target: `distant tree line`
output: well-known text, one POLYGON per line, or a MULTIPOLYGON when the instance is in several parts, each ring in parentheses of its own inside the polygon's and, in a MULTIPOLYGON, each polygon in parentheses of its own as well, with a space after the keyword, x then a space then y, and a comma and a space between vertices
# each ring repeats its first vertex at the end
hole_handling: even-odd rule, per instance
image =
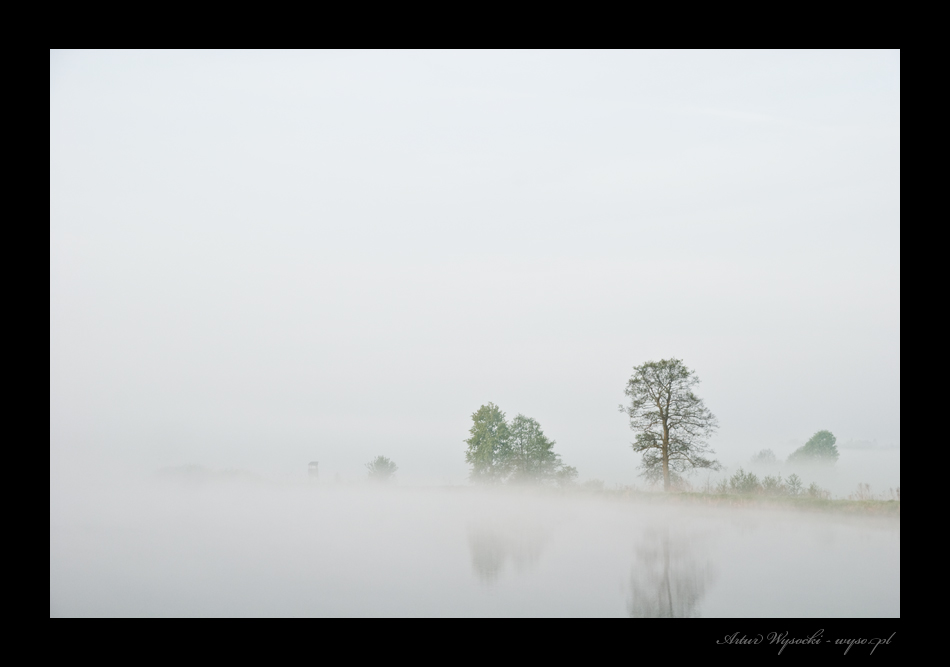
MULTIPOLYGON (((832 465, 839 459, 839 453, 836 446, 836 438, 830 431, 822 430, 814 434, 804 445, 793 452, 787 459, 787 463, 791 464, 804 463, 815 463, 832 465)), ((771 449, 763 449, 752 457, 751 462, 755 465, 779 465, 779 460, 771 449)))
MULTIPOLYGON (((641 456, 641 474, 651 483, 662 482, 665 491, 688 484, 684 477, 697 469, 722 470, 722 465, 714 458, 708 440, 718 428, 718 420, 693 390, 699 383, 699 377, 678 358, 647 362, 634 368, 625 390, 629 403, 618 408, 628 416, 630 426, 636 436, 631 448, 641 456)), ((537 421, 520 414, 509 421, 497 405, 488 402, 473 413, 470 436, 466 441, 466 462, 471 466, 470 480, 484 483, 569 483, 577 477, 577 469, 563 464, 554 450, 554 442, 546 437, 537 421)), ((813 485, 805 490, 796 474, 785 478, 767 476, 760 481, 754 475, 741 471, 722 483, 718 491, 736 493, 760 492, 777 495, 820 495, 827 493, 813 485)), ((814 434, 808 442, 788 457, 788 463, 817 462, 834 465, 838 458, 835 435, 823 429, 814 434)), ((774 465, 779 463, 774 453, 766 448, 752 458, 753 465, 774 465)))
POLYGON ((760 494, 772 496, 804 496, 820 498, 830 498, 830 493, 813 482, 806 488, 798 474, 792 474, 783 480, 781 475, 767 475, 760 479, 754 473, 746 472, 740 467, 730 478, 721 480, 715 487, 715 492, 721 494, 760 494))

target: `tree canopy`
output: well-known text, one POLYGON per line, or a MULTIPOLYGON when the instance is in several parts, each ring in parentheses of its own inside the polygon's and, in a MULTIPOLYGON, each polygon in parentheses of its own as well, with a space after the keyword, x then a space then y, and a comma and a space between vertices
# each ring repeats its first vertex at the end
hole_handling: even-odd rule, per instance
POLYGON ((545 436, 536 420, 519 414, 509 423, 510 475, 509 480, 517 482, 540 482, 554 479, 560 465, 560 456, 553 451, 554 442, 545 436))
POLYGON ((465 441, 468 446, 466 453, 466 460, 472 467, 470 476, 473 481, 493 483, 505 480, 510 470, 510 455, 508 426, 505 420, 505 414, 491 402, 480 407, 472 416, 473 424, 470 430, 470 438, 465 441))
POLYGON ((693 391, 693 387, 699 383, 699 378, 678 359, 665 359, 656 362, 650 361, 634 368, 625 390, 630 402, 627 406, 620 405, 620 411, 628 415, 630 427, 637 434, 632 449, 642 455, 642 475, 652 482, 662 480, 666 491, 676 479, 696 468, 720 469, 719 462, 707 456, 713 453, 706 441, 718 426, 717 419, 693 391))
POLYGON ((390 459, 384 456, 377 456, 374 460, 366 464, 370 479, 379 482, 388 482, 393 476, 398 469, 397 465, 390 459))
POLYGON ((836 438, 830 431, 822 430, 815 433, 806 444, 799 448, 788 457, 788 463, 811 462, 833 464, 837 461, 839 454, 836 445, 836 438))
POLYGON ((509 422, 505 421, 505 415, 493 402, 480 407, 472 416, 473 424, 470 430, 471 437, 465 441, 468 445, 466 460, 472 467, 471 475, 472 481, 494 483, 542 483, 552 481, 562 484, 571 482, 577 475, 576 469, 562 464, 559 455, 552 450, 556 442, 546 437, 537 421, 522 414, 518 415, 509 422))

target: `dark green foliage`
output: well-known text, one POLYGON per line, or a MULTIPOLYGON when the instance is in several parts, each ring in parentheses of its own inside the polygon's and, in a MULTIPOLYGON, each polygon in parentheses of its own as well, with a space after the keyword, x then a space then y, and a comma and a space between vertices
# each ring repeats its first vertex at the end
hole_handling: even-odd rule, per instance
POLYGON ((814 434, 808 442, 790 455, 788 459, 788 463, 804 463, 813 462, 831 465, 837 461, 839 454, 835 444, 837 438, 829 431, 823 430, 814 434))
POLYGON ((398 469, 395 463, 390 459, 384 456, 378 456, 372 461, 366 464, 370 480, 378 482, 387 482, 391 479, 398 469))
POLYGON ((720 463, 706 456, 713 453, 705 443, 717 427, 716 418, 693 392, 693 387, 699 383, 699 378, 678 359, 668 359, 655 362, 648 362, 635 368, 625 390, 631 402, 627 407, 620 405, 620 410, 628 415, 631 429, 637 434, 633 446, 634 452, 642 454, 642 475, 652 482, 663 480, 664 490, 670 490, 682 476, 697 468, 720 469, 720 463))

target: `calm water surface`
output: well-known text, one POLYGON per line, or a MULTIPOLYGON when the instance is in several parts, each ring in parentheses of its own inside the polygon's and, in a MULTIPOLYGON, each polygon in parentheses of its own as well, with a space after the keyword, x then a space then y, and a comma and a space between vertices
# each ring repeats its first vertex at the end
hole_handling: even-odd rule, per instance
POLYGON ((900 617, 900 520, 777 511, 673 506, 662 503, 520 492, 489 493, 474 489, 373 489, 349 487, 284 487, 241 485, 177 487, 148 484, 136 489, 50 488, 50 616, 365 616, 900 617))

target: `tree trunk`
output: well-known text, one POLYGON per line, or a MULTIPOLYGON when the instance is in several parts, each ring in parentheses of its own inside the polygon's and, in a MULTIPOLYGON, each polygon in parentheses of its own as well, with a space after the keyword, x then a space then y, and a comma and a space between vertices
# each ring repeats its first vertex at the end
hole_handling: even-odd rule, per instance
POLYGON ((666 417, 663 421, 662 461, 663 467, 664 492, 669 492, 671 484, 670 482, 669 461, 669 430, 666 417))

